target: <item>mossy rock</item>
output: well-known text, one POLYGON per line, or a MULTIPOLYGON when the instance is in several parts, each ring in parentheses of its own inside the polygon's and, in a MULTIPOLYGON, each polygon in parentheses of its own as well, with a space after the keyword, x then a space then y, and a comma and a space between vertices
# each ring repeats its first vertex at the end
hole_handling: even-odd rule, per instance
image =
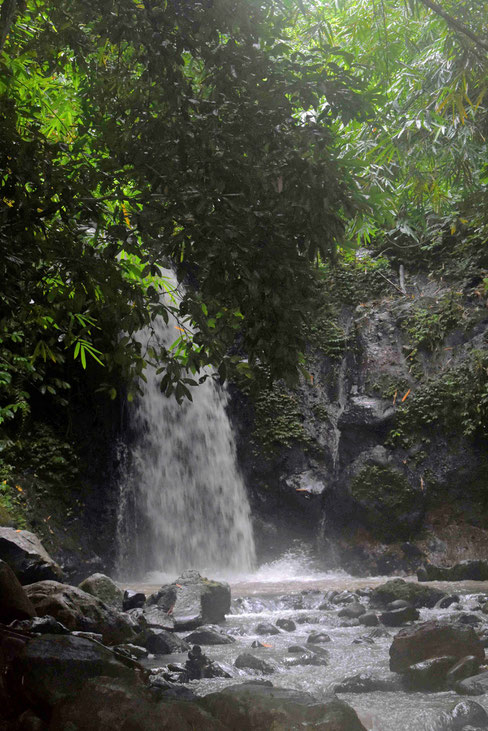
POLYGON ((379 465, 366 465, 361 470, 352 480, 350 484, 350 492, 357 504, 361 522, 377 536, 382 539, 387 540, 407 538, 414 532, 420 523, 424 510, 424 499, 422 493, 411 485, 408 479, 398 470, 390 467, 379 465))
POLYGON ((374 588, 371 597, 371 605, 377 607, 385 607, 390 603, 397 600, 403 600, 408 602, 412 605, 417 608, 423 607, 432 608, 439 600, 445 596, 445 593, 433 587, 422 585, 412 582, 407 582, 401 579, 394 579, 374 588))

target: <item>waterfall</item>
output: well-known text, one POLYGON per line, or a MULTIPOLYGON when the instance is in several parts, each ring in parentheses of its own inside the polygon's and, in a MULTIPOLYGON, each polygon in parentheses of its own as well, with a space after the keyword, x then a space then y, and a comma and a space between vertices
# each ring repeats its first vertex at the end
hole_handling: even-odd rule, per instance
MULTIPOLYGON (((188 401, 178 404, 175 398, 162 395, 159 386, 161 377, 154 368, 148 367, 145 373, 147 382, 141 381, 142 396, 130 406, 130 430, 134 436, 129 445, 125 447, 119 488, 120 492, 117 545, 119 576, 140 578, 150 572, 175 573, 191 568, 212 573, 237 573, 250 571, 254 560, 254 547, 249 507, 244 484, 236 463, 236 448, 231 426, 226 411, 228 393, 211 378, 192 390, 193 402, 188 401)), ((154 332, 144 328, 137 336, 144 350, 155 340, 168 348, 175 339, 175 322, 170 319, 169 325, 160 317, 154 324, 154 332)))

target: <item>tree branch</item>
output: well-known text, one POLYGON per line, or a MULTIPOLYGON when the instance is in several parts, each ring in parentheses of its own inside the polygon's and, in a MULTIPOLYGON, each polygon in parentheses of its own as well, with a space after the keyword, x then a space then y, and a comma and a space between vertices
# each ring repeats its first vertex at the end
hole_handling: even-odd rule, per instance
POLYGON ((450 26, 454 29, 470 38, 474 43, 488 53, 488 43, 487 43, 481 39, 467 27, 462 23, 450 15, 439 5, 431 0, 420 0, 422 4, 443 18, 447 23, 450 26))
POLYGON ((0 53, 2 52, 8 36, 11 26, 12 25, 17 7, 17 0, 4 0, 1 8, 0 19, 0 53))

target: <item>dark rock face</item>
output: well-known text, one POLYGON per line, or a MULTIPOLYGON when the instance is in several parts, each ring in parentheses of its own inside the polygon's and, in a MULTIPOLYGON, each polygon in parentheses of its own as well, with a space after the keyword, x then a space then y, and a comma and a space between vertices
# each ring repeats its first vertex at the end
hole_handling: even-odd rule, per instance
POLYGON ((217 623, 225 620, 225 615, 230 612, 231 594, 228 584, 214 581, 201 577, 197 571, 190 570, 186 572, 172 584, 164 586, 155 594, 148 598, 147 605, 156 605, 166 613, 171 612, 171 617, 174 622, 174 627, 177 631, 194 629, 206 623, 217 623))
POLYGON ((190 649, 190 645, 176 635, 161 628, 151 627, 147 627, 138 635, 134 639, 134 643, 144 647, 151 653, 157 655, 165 655, 174 653, 185 652, 190 649))
POLYGON ((219 719, 225 719, 228 728, 244 731, 267 731, 271 728, 293 729, 303 727, 335 731, 366 731, 354 710, 346 703, 333 696, 320 703, 308 693, 263 685, 244 684, 226 688, 223 692, 210 694, 200 700, 198 704, 219 719))
POLYGON ((0 559, 0 622, 7 624, 15 620, 23 620, 35 617, 36 613, 35 609, 16 576, 8 564, 0 559))
POLYGON ((50 635, 59 634, 64 635, 69 634, 69 630, 63 625, 52 617, 48 615, 41 617, 35 617, 30 620, 18 621, 12 624, 13 629, 17 629, 26 630, 30 632, 41 634, 52 634, 50 635))
POLYGON ((419 581, 461 581, 465 580, 482 581, 488 580, 488 560, 466 560, 449 567, 441 566, 430 563, 426 563, 418 570, 417 575, 419 581))
POLYGON ((410 665, 403 674, 403 681, 406 688, 416 691, 439 691, 444 689, 446 685, 448 672, 456 661, 454 657, 450 656, 446 657, 438 657, 434 658, 410 665))
POLYGON ((134 626, 128 616, 108 606, 98 599, 78 588, 62 584, 55 581, 42 581, 28 585, 25 590, 39 616, 51 615, 69 629, 101 633, 106 644, 119 644, 123 642, 132 640, 135 635, 134 626))
POLYGON ((371 597, 371 605, 377 607, 385 607, 396 600, 404 600, 407 604, 417 608, 423 607, 432 608, 439 600, 445 596, 445 593, 432 587, 422 586, 412 582, 407 582, 401 579, 394 579, 374 588, 371 597))
POLYGON ((111 606, 119 610, 123 610, 123 601, 124 593, 115 583, 110 577, 100 573, 96 573, 87 578, 78 585, 80 589, 96 597, 111 606))
POLYGON ((123 611, 127 611, 131 609, 142 608, 146 601, 146 595, 141 592, 136 592, 129 590, 125 590, 123 596, 123 611))
POLYGON ((63 572, 56 562, 52 559, 42 545, 39 539, 33 533, 23 530, 18 531, 12 528, 0 527, 0 558, 10 566, 22 585, 24 585, 39 581, 52 579, 58 581, 63 580, 63 572))
POLYGON ((451 624, 434 620, 403 629, 396 635, 390 648, 390 670, 401 673, 407 671, 410 666, 430 659, 448 657, 453 657, 452 665, 456 661, 467 656, 472 656, 483 662, 485 656, 484 649, 481 642, 472 628, 464 625, 451 624))
POLYGON ((24 705, 46 712, 63 699, 74 696, 81 688, 86 680, 101 675, 121 678, 134 679, 134 672, 117 659, 111 651, 101 645, 80 637, 56 635, 46 635, 29 640, 20 654, 13 660, 8 673, 8 685, 15 697, 21 698, 24 705))

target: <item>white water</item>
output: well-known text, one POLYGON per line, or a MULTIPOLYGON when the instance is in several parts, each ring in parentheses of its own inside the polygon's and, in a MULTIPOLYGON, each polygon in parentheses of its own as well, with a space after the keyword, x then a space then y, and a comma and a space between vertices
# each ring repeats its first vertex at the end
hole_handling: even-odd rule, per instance
MULTIPOLYGON (((181 571, 192 568, 208 574, 250 572, 254 562, 254 547, 249 505, 244 485, 236 464, 236 447, 231 427, 226 413, 227 395, 211 378, 192 390, 193 402, 186 401, 179 405, 174 397, 168 398, 161 393, 159 386, 160 378, 153 367, 146 370, 147 383, 141 382, 143 394, 131 408, 131 426, 136 435, 128 453, 126 472, 121 481, 118 523, 118 572, 120 576, 140 578, 146 575, 178 575, 181 571)), ((169 348, 178 335, 172 320, 167 326, 161 317, 155 324, 155 333, 143 329, 138 337, 144 349, 155 344, 169 348)))

